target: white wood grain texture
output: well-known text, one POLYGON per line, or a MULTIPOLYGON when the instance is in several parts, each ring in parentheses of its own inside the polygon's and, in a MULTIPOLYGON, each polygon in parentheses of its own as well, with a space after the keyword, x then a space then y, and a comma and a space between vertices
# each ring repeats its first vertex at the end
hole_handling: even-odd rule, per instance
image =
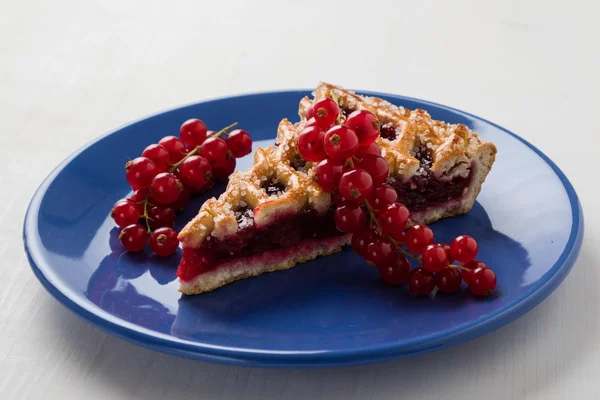
POLYGON ((599 260, 600 223, 597 179, 598 119, 600 84, 598 1, 434 1, 304 2, 230 1, 225 2, 101 1, 56 0, 51 2, 2 0, 0 4, 0 293, 0 399, 192 399, 396 399, 600 399, 599 260), (530 140, 558 163, 577 188, 586 216, 586 236, 580 259, 562 286, 535 310, 498 331, 458 347, 421 357, 376 365, 331 370, 272 370, 239 368, 196 362, 159 354, 108 336, 76 318, 47 294, 30 271, 22 247, 22 220, 29 199, 40 182, 57 163, 88 141, 128 121, 170 107, 207 98, 250 91, 313 86, 322 79, 346 86, 399 93, 455 106, 497 122, 530 140))

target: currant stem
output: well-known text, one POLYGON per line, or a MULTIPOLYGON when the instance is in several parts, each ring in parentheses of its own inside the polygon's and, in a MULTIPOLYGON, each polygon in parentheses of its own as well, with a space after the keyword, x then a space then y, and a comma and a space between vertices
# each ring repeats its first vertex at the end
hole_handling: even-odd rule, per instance
MULTIPOLYGON (((168 172, 172 173, 173 172, 188 158, 198 153, 200 146, 196 146, 196 147, 184 156, 181 160, 174 164, 169 164, 170 166, 168 172)), ((227 132, 234 127, 238 125, 238 122, 234 122, 234 123, 222 129, 209 137, 211 138, 214 137, 218 137, 227 132)))
POLYGON ((417 262, 422 265, 422 260, 421 256, 416 256, 412 253, 409 252, 405 250, 400 247, 397 247, 397 251, 410 258, 411 258, 417 262))
POLYGON ((468 271, 472 271, 474 269, 466 268, 464 267, 464 263, 460 263, 459 265, 451 264, 450 264, 447 266, 448 268, 457 269, 468 271))
POLYGON ((198 153, 200 146, 196 146, 196 147, 184 156, 181 160, 174 164, 169 164, 170 166, 168 172, 172 173, 188 158, 198 153))
POLYGON ((143 205, 144 214, 141 216, 145 221, 148 234, 150 235, 152 232, 149 222, 149 218, 150 219, 147 213, 147 206, 149 202, 150 195, 149 192, 143 202, 144 206, 143 205))
POLYGON ((238 122, 234 122, 234 123, 224 128, 209 137, 218 137, 225 133, 226 133, 231 129, 238 125, 238 122))

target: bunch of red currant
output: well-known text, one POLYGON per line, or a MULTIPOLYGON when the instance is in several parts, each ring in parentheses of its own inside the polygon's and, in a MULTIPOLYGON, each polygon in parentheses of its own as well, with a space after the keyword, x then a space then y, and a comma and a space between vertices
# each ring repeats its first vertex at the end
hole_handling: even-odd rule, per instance
POLYGON ((434 235, 431 229, 425 225, 409 226, 409 210, 397 201, 397 192, 386 183, 388 176, 388 166, 375 141, 380 133, 380 122, 374 114, 366 110, 356 110, 344 118, 341 114, 339 106, 333 99, 324 98, 315 102, 307 112, 307 124, 299 136, 297 145, 301 157, 316 164, 315 173, 319 184, 324 190, 332 192, 335 206, 334 219, 339 230, 352 234, 352 246, 357 253, 365 258, 368 263, 378 268, 381 275, 388 283, 396 285, 408 282, 409 291, 417 295, 428 295, 436 289, 445 293, 456 292, 464 281, 475 295, 488 295, 496 288, 496 274, 482 262, 475 259, 478 251, 478 244, 471 236, 461 235, 454 239, 451 244, 434 244, 434 235), (407 257, 416 261, 422 266, 412 270, 407 257))
POLYGON ((178 248, 177 232, 173 228, 175 220, 175 213, 183 209, 189 201, 192 193, 200 193, 212 186, 214 179, 227 179, 236 167, 236 159, 249 154, 252 149, 252 139, 246 131, 237 129, 229 132, 237 123, 231 125, 217 132, 207 130, 206 126, 200 119, 190 119, 182 124, 179 138, 174 136, 166 136, 156 144, 152 144, 145 148, 141 156, 126 163, 126 178, 134 191, 129 198, 117 201, 112 209, 111 214, 117 225, 123 228, 120 233, 119 238, 124 248, 131 252, 141 251, 149 241, 150 248, 157 256, 167 256, 173 254, 178 248))

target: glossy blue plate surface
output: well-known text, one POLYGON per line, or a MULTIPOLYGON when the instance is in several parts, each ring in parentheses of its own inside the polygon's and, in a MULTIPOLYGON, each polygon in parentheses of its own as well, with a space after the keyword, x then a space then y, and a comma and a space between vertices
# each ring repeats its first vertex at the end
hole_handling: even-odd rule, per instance
MULTIPOLYGON (((298 101, 309 91, 288 91, 237 96, 205 102, 162 113, 128 125, 84 147, 54 170, 34 195, 25 219, 24 234, 25 246, 33 271, 49 292, 67 307, 97 327, 132 342, 167 353, 209 361, 253 366, 322 366, 366 363, 425 353, 467 341, 502 326, 533 308, 557 287, 571 269, 579 251, 583 235, 583 219, 578 199, 569 181, 555 165, 537 149, 511 133, 491 123, 458 110, 405 97, 373 93, 401 106, 426 109, 436 119, 465 124, 498 146, 498 158, 471 213, 432 224, 438 241, 446 241, 463 232, 479 239, 479 257, 493 267, 499 280, 495 295, 486 299, 475 299, 466 290, 453 295, 438 294, 435 298, 412 298, 405 288, 388 287, 378 278, 378 273, 350 250, 300 265, 292 269, 234 283, 211 293, 184 298, 178 293, 175 272, 180 254, 163 260, 147 254, 125 254, 117 241, 117 231, 108 213, 115 201, 129 194, 123 168, 125 161, 140 154, 144 147, 166 135, 176 134, 182 121, 199 116, 213 129, 231 124, 233 118, 252 134, 256 145, 272 144, 280 118, 296 119, 298 101)), ((224 185, 219 185, 197 200, 178 219, 178 229, 194 215, 203 200, 224 190, 224 185)), ((238 169, 244 169, 252 163, 250 155, 238 162, 238 169)))

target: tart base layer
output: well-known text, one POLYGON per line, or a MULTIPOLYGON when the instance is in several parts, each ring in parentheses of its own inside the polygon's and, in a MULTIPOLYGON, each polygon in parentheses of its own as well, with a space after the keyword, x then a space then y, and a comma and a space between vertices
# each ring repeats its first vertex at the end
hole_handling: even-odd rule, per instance
POLYGON ((292 268, 296 264, 311 260, 317 257, 332 254, 341 250, 344 245, 350 242, 351 235, 344 235, 325 239, 304 241, 298 245, 290 247, 277 249, 245 257, 233 259, 219 265, 216 269, 206 272, 187 282, 181 281, 179 291, 188 295, 200 294, 211 291, 235 281, 252 277, 265 273, 292 268))

